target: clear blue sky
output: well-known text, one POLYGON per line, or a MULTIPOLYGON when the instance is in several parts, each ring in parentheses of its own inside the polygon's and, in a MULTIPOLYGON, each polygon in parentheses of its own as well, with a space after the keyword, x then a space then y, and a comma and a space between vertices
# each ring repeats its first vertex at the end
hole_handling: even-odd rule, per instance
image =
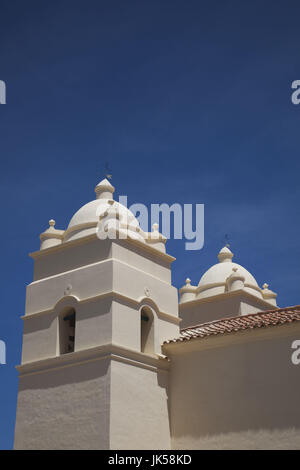
POLYGON ((299 241, 299 181, 300 107, 291 103, 291 81, 300 79, 299 30, 300 3, 296 1, 277 1, 125 0, 45 1, 1 0, 0 59, 0 79, 7 83, 7 105, 0 105, 1 205, 1 287, 0 338, 7 343, 7 366, 0 365, 0 448, 12 448, 17 388, 17 376, 14 368, 20 361, 22 326, 21 316, 24 312, 25 288, 32 278, 32 262, 26 254, 39 248, 39 234, 46 229, 50 218, 57 220, 57 228, 65 228, 74 211, 94 197, 93 188, 103 176, 105 162, 110 161, 117 194, 127 194, 130 202, 205 203, 205 247, 199 252, 185 251, 183 241, 169 241, 167 250, 178 259, 173 266, 173 282, 179 288, 188 274, 196 284, 204 270, 215 262, 225 234, 229 235, 236 259, 253 273, 260 285, 266 280, 277 293, 279 306, 300 304, 299 241))

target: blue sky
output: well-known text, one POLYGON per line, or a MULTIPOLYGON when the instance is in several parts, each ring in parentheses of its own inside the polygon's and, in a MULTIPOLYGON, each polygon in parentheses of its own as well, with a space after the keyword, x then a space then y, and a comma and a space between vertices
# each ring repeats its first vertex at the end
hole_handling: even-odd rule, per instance
POLYGON ((227 233, 237 262, 247 267, 261 285, 266 280, 277 293, 279 306, 299 304, 299 195, 299 145, 300 107, 291 103, 291 82, 300 78, 300 58, 299 1, 270 1, 130 0, 41 1, 1 0, 0 55, 0 78, 7 84, 7 105, 0 105, 1 209, 1 285, 0 339, 7 342, 7 365, 0 365, 0 448, 12 448, 17 389, 15 366, 20 360, 25 291, 32 278, 32 262, 27 254, 39 248, 39 234, 47 228, 49 218, 55 218, 58 228, 65 228, 74 212, 85 203, 94 198, 93 188, 104 175, 105 162, 109 161, 117 194, 128 194, 128 203, 205 203, 205 245, 201 251, 185 251, 183 240, 168 241, 168 251, 178 259, 173 265, 173 283, 180 288, 188 274, 194 284, 213 263, 227 233))

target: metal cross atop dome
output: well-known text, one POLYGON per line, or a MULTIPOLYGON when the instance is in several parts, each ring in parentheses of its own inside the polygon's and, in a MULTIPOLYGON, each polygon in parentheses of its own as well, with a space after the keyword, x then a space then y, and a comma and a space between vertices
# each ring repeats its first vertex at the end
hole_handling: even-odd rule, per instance
POLYGON ((229 238, 228 234, 225 234, 224 239, 225 246, 228 248, 230 248, 229 239, 229 238))
POLYGON ((105 175, 107 179, 111 180, 112 178, 112 174, 110 173, 112 173, 109 167, 109 163, 107 161, 105 164, 105 169, 106 175, 105 175))

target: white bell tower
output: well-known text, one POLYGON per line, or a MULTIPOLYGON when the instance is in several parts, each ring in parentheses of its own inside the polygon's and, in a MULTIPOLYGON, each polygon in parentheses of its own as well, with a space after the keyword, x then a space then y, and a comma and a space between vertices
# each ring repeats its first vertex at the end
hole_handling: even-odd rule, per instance
POLYGON ((161 449, 170 448, 170 438, 168 408, 168 377, 169 361, 160 353, 163 341, 178 335, 179 327, 177 290, 171 283, 171 263, 175 259, 165 252, 165 238, 157 231, 146 233, 142 231, 136 218, 127 208, 113 200, 114 189, 108 180, 103 180, 95 189, 96 199, 83 206, 72 218, 66 231, 55 229, 54 219, 49 222, 50 226, 41 236, 41 250, 30 254, 34 261, 34 280, 27 288, 23 341, 22 362, 17 368, 19 372, 19 387, 15 439, 15 449, 161 449), (99 233, 106 234, 117 234, 117 238, 99 239, 99 233))

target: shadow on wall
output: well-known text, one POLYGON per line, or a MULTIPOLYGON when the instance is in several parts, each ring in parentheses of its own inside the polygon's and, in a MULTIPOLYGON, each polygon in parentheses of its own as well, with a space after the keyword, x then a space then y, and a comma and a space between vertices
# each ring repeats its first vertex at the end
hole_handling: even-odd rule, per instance
POLYGON ((167 407, 169 427, 170 437, 171 435, 171 403, 170 399, 169 378, 169 371, 159 370, 157 373, 157 382, 158 386, 165 389, 165 394, 167 405, 167 407))
POLYGON ((140 320, 141 322, 141 352, 150 354, 154 354, 155 350, 154 341, 154 316, 152 310, 148 307, 143 307, 141 310, 140 320))

